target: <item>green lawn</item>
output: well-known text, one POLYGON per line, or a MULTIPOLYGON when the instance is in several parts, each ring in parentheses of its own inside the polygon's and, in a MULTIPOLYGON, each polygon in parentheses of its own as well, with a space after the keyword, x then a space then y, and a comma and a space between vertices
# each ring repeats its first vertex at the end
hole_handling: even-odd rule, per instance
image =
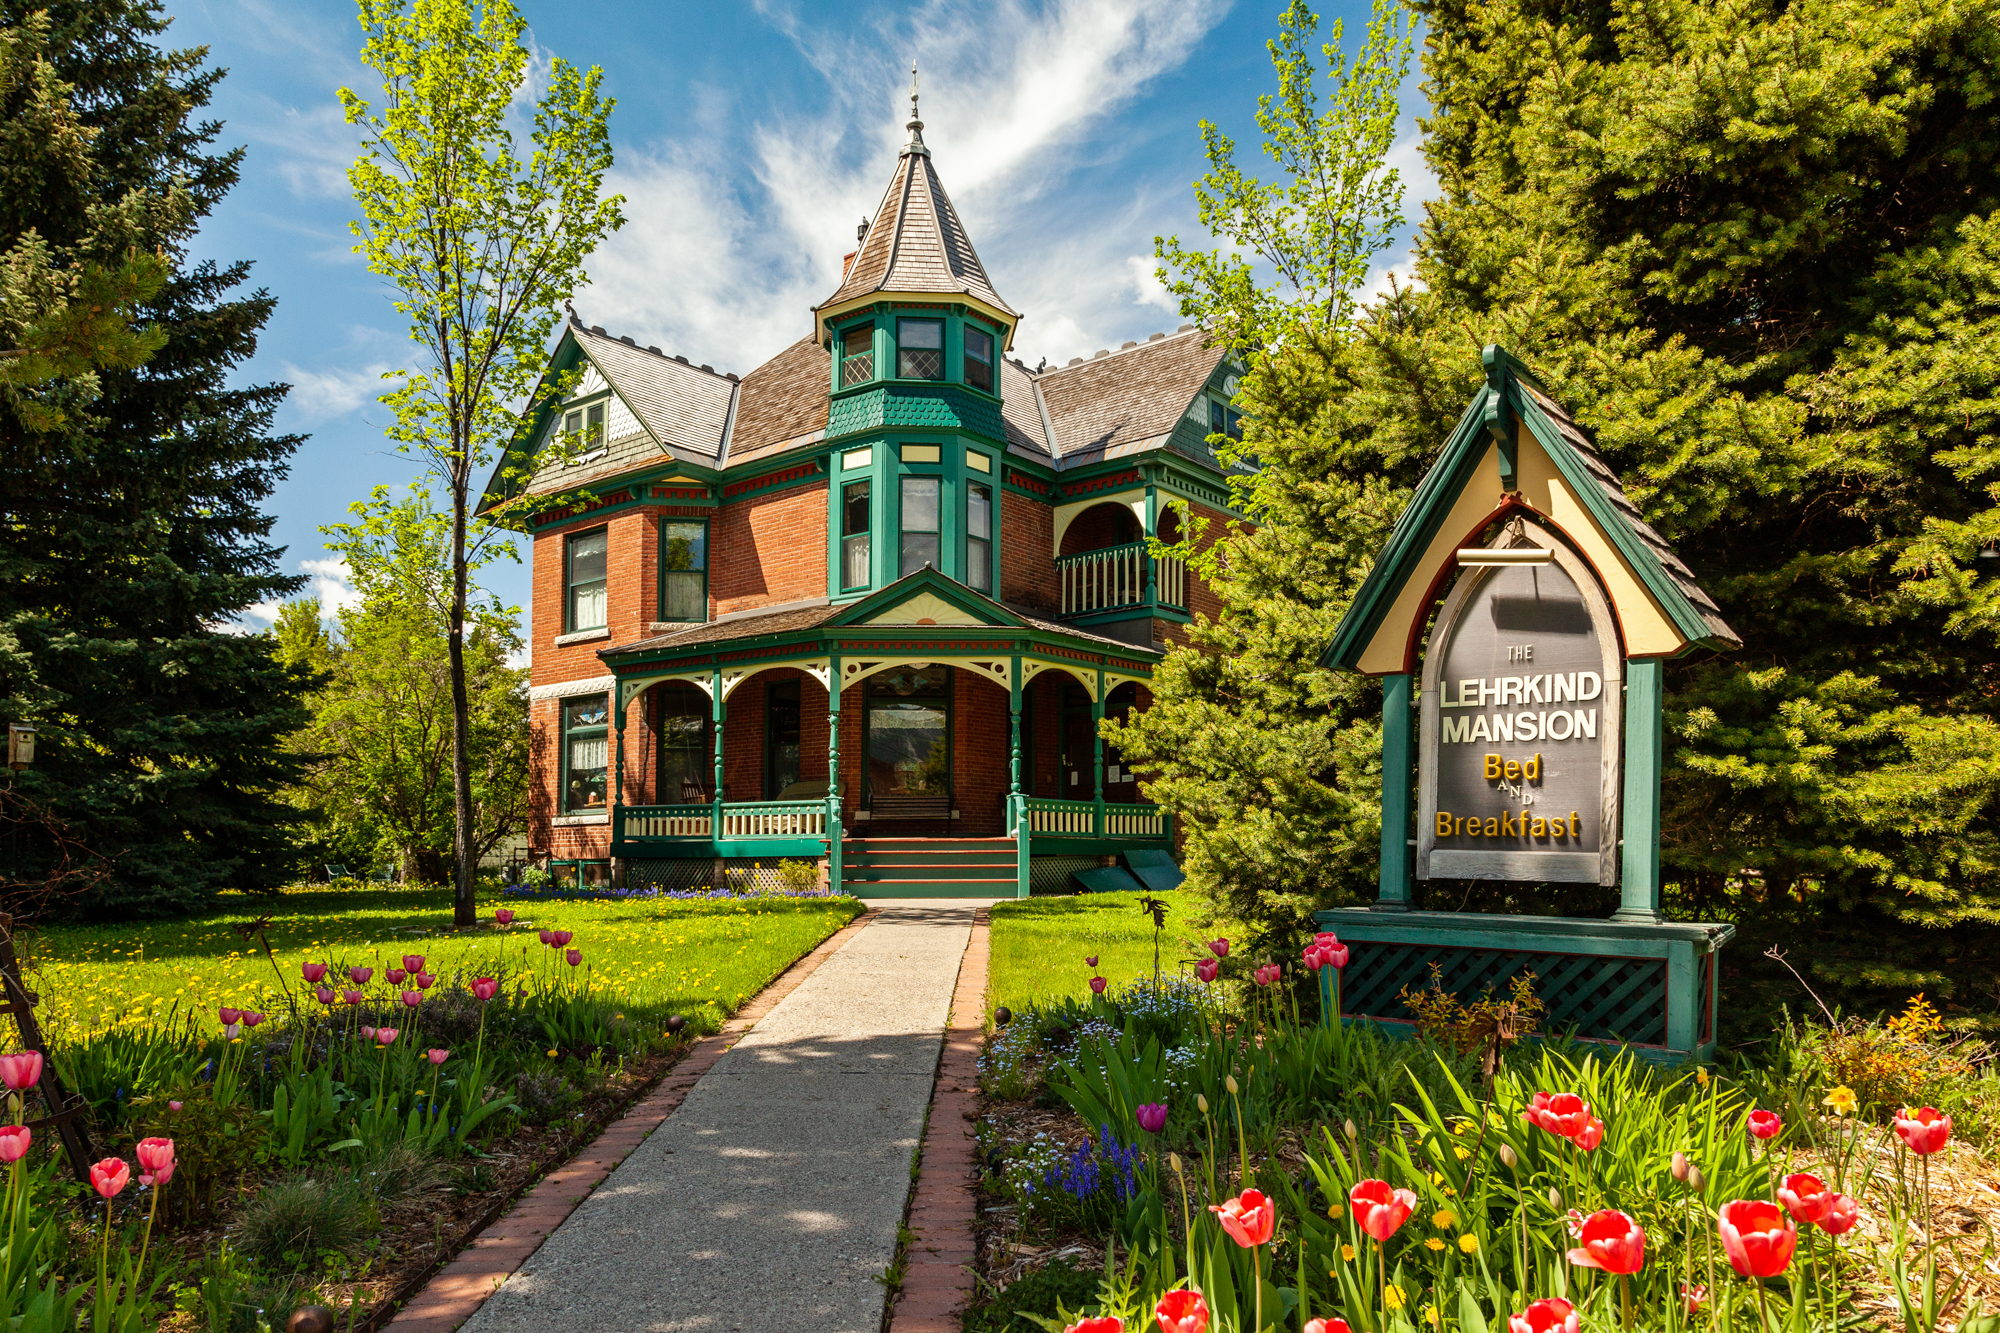
POLYGON ((19 948, 32 969, 28 984, 44 998, 38 1014, 55 1041, 71 1041, 106 1027, 194 1012, 212 1029, 217 1005, 281 1011, 283 988, 298 988, 304 960, 375 967, 370 994, 387 996, 386 970, 408 952, 426 956, 426 969, 443 979, 549 966, 553 959, 538 937, 540 929, 570 929, 585 961, 577 974, 626 1003, 639 1019, 684 1012, 694 1026, 711 1029, 790 964, 863 910, 853 898, 714 901, 642 900, 482 901, 479 930, 452 930, 449 891, 438 888, 309 888, 268 899, 239 899, 226 911, 192 920, 86 927, 54 927, 19 938, 19 948), (267 933, 277 970, 255 938, 246 940, 233 928, 272 913, 267 933), (512 906, 519 915, 508 929, 493 925, 495 906, 512 906))
MULTIPOLYGON (((1137 893, 1109 893, 1004 901, 991 908, 988 1012, 1002 1004, 1019 1012, 1039 1000, 1088 995, 1091 976, 1104 975, 1113 990, 1152 973, 1154 928, 1151 917, 1139 910, 1137 893), (1083 961, 1094 954, 1100 960, 1095 972, 1083 961)), ((1188 971, 1206 933, 1195 930, 1191 919, 1199 904, 1188 894, 1180 891, 1158 895, 1170 904, 1164 930, 1160 931, 1160 967, 1163 975, 1188 971)))

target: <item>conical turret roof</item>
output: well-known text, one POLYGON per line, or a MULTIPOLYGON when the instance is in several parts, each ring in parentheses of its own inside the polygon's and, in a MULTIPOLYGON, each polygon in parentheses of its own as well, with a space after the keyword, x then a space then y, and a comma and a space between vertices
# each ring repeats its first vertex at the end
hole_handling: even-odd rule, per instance
POLYGON ((909 138, 899 157, 896 170, 854 259, 836 292, 816 309, 822 312, 879 293, 956 295, 992 308, 1012 325, 1020 316, 994 289, 932 163, 930 151, 924 143, 913 90, 909 138))

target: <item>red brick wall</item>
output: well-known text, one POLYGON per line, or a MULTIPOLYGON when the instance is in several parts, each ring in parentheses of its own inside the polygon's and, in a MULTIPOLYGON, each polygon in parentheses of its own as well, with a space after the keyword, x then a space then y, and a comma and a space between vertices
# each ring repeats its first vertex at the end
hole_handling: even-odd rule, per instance
POLYGON ((1011 728, 1008 690, 973 671, 954 670, 953 757, 953 782, 956 805, 962 814, 954 829, 959 836, 986 837, 1002 835, 1005 829, 1003 799, 1010 787, 1011 728))
POLYGON ((710 587, 716 615, 827 595, 827 487, 824 481, 721 505, 716 511, 713 529, 710 587))
POLYGON ((1060 595, 1053 562, 1053 509, 1040 501, 1002 489, 1001 497, 1001 599, 1054 613, 1059 607, 1060 595))

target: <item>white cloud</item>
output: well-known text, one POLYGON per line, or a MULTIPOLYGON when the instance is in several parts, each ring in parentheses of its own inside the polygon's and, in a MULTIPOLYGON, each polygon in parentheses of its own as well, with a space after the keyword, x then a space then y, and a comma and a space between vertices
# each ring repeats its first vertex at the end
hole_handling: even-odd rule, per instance
POLYGON ((1143 306, 1154 306, 1176 315, 1180 312, 1178 301, 1158 276, 1159 265, 1154 257, 1149 254, 1129 256, 1126 261, 1137 303, 1143 306))
POLYGON ((351 584, 351 573, 343 558, 335 557, 301 560, 298 567, 310 576, 309 591, 320 599, 322 618, 332 619, 340 610, 359 605, 362 596, 351 584))
POLYGON ((345 415, 373 401, 395 383, 382 379, 383 373, 391 368, 388 363, 380 362, 356 369, 335 367, 324 370, 312 370, 286 362, 283 369, 283 378, 293 386, 288 400, 306 424, 317 424, 345 415))

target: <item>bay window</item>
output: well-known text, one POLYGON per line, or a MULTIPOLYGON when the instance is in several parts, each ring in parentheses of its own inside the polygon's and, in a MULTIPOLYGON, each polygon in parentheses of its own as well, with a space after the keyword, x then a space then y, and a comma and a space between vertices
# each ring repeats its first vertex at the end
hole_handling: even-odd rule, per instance
POLYGON ((843 388, 866 382, 874 378, 873 325, 864 325, 846 330, 841 337, 841 358, 840 383, 843 388))
POLYGON ((898 319, 898 376, 903 379, 940 380, 944 378, 944 324, 941 319, 898 319))
POLYGON ((966 584, 974 589, 990 594, 993 589, 992 546, 992 499, 990 486, 970 483, 967 488, 967 505, 966 528, 967 535, 966 584))
POLYGON ((937 569, 940 565, 940 477, 906 476, 901 479, 901 523, 900 574, 906 575, 929 565, 937 569))
POLYGON ((964 348, 963 379, 968 386, 991 393, 993 389, 993 339, 991 335, 967 325, 964 329, 964 348))
POLYGON ((871 581, 871 483, 865 480, 846 484, 842 489, 841 518, 841 585, 843 589, 866 588, 871 581))

